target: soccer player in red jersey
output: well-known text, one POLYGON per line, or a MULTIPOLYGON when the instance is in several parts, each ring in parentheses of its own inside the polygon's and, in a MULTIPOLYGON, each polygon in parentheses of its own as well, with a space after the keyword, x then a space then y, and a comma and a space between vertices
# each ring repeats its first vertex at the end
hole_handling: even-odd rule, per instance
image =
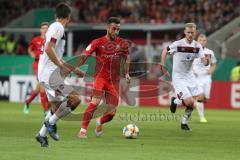
POLYGON ((92 99, 84 113, 80 131, 78 135, 80 139, 81 138, 87 138, 86 132, 89 124, 94 112, 99 104, 102 98, 104 97, 107 105, 107 111, 99 118, 97 120, 95 131, 95 136, 100 136, 102 133, 102 126, 103 124, 112 120, 115 114, 118 103, 119 95, 120 71, 120 66, 122 59, 124 63, 124 72, 126 80, 129 83, 131 79, 128 72, 130 60, 129 55, 129 42, 117 36, 120 30, 120 20, 115 17, 110 17, 107 21, 107 34, 104 36, 99 38, 92 41, 85 50, 80 60, 76 66, 82 65, 86 58, 95 52, 96 60, 96 69, 94 77, 95 79, 93 87, 92 99))
MULTIPOLYGON (((33 70, 34 70, 36 76, 38 77, 38 65, 40 53, 42 52, 42 47, 44 43, 45 35, 48 29, 49 23, 47 22, 42 22, 40 28, 40 35, 33 38, 28 48, 28 52, 32 58, 34 58, 33 66, 33 70)), ((44 113, 48 110, 48 100, 45 92, 44 89, 38 81, 38 83, 36 87, 32 92, 28 99, 25 102, 24 109, 24 113, 27 114, 29 113, 29 105, 34 98, 40 93, 40 97, 44 113)))

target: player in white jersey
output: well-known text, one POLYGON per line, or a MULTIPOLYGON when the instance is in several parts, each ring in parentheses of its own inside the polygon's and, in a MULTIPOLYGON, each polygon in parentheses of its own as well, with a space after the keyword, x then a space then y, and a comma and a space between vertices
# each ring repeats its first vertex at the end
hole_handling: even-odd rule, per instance
POLYGON ((197 82, 199 86, 203 91, 204 95, 204 101, 203 103, 199 102, 196 102, 195 106, 196 106, 200 118, 200 122, 204 123, 208 122, 207 121, 204 115, 204 103, 210 98, 211 82, 212 81, 211 78, 212 73, 215 71, 217 61, 213 51, 207 48, 206 47, 207 39, 205 35, 204 34, 200 34, 197 39, 197 40, 202 46, 204 55, 209 57, 209 65, 205 66, 201 61, 202 60, 198 58, 194 60, 193 65, 193 69, 192 67, 195 76, 197 80, 197 82))
POLYGON ((174 42, 162 51, 162 55, 161 64, 165 66, 166 62, 167 53, 173 56, 172 82, 177 98, 173 97, 170 108, 171 112, 175 114, 177 105, 182 105, 186 106, 186 109, 182 119, 181 125, 181 129, 186 130, 191 130, 188 125, 194 105, 194 99, 203 100, 203 94, 198 86, 194 75, 192 71, 192 63, 195 58, 201 58, 202 62, 206 65, 208 63, 208 59, 204 57, 202 46, 196 41, 194 39, 196 32, 196 25, 193 23, 187 23, 184 30, 185 38, 174 42))
POLYGON ((37 135, 36 140, 40 143, 42 147, 48 147, 48 141, 46 136, 47 131, 54 140, 59 140, 58 134, 56 133, 56 129, 55 125, 57 121, 61 118, 65 116, 75 109, 80 103, 80 99, 78 93, 71 87, 64 84, 64 78, 60 75, 68 75, 72 71, 76 72, 76 69, 74 69, 65 63, 62 59, 64 51, 66 37, 64 31, 64 29, 70 21, 71 11, 70 7, 64 3, 59 3, 56 8, 55 17, 56 15, 56 21, 49 26, 49 30, 47 31, 45 40, 43 53, 40 56, 38 77, 40 81, 45 89, 48 99, 51 104, 52 113, 50 113, 46 116, 44 124, 37 135))

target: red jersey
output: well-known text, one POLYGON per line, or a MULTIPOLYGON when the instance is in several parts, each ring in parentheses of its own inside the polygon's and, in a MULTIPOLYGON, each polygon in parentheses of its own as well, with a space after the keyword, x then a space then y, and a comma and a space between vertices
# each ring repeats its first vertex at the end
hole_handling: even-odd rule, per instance
POLYGON ((44 44, 44 38, 43 38, 40 36, 35 36, 37 37, 33 38, 29 46, 29 48, 30 48, 34 51, 35 57, 34 63, 38 63, 39 59, 43 44, 44 44))
POLYGON ((108 80, 119 80, 120 78, 120 66, 122 58, 126 59, 129 53, 129 41, 123 39, 117 36, 114 40, 110 40, 106 37, 108 36, 104 36, 99 38, 92 41, 85 50, 84 54, 88 56, 95 52, 96 58, 96 65, 95 78, 100 77, 104 78, 108 80))

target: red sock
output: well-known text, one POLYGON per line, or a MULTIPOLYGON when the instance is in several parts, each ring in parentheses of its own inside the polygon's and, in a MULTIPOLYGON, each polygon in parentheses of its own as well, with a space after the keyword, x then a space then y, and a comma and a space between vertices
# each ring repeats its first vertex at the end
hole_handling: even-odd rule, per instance
POLYGON ((30 96, 25 102, 28 106, 31 102, 37 95, 35 92, 36 91, 32 91, 31 95, 30 96))
POLYGON ((100 119, 100 123, 103 124, 112 120, 115 115, 114 113, 110 114, 107 112, 105 113, 104 114, 100 119))
POLYGON ((48 100, 45 92, 40 92, 40 98, 43 110, 46 111, 48 110, 48 106, 47 102, 48 100))
POLYGON ((82 125, 81 123, 81 128, 86 129, 87 129, 91 119, 92 119, 93 114, 96 108, 96 105, 90 102, 87 108, 84 113, 83 118, 82 125))

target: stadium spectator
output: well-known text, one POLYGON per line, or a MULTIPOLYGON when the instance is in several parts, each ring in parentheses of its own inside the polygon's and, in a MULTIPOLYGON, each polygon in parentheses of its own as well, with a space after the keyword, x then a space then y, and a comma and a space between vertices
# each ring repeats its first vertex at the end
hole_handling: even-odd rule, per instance
MULTIPOLYGON (((73 18, 74 22, 99 23, 104 22, 107 18, 112 16, 121 17, 123 23, 151 23, 155 24, 172 23, 184 23, 189 21, 194 22, 202 29, 208 34, 214 31, 233 19, 239 15, 240 1, 236 0, 227 1, 225 0, 193 0, 189 1, 169 0, 108 0, 97 0, 99 1, 91 0, 75 0, 71 1, 66 1, 73 6, 73 18)), ((34 3, 29 0, 19 0, 14 2, 5 0, 1 0, 0 4, 1 14, 5 18, 0 22, 0 26, 6 25, 10 21, 27 12, 31 9, 35 8, 54 7, 61 0, 54 0, 56 1, 48 0, 34 1, 34 3)))
POLYGON ((231 76, 230 77, 231 81, 239 81, 240 79, 240 62, 239 60, 235 67, 231 70, 231 76))
POLYGON ((4 31, 2 31, 0 35, 0 54, 6 53, 5 52, 6 48, 6 44, 8 37, 7 33, 4 31))
POLYGON ((15 35, 14 34, 10 34, 9 38, 6 43, 6 53, 10 55, 15 55, 16 53, 16 44, 17 44, 15 39, 15 35))
POLYGON ((152 23, 156 24, 169 23, 184 23, 188 21, 195 22, 208 33, 212 32, 228 22, 238 15, 239 15, 238 10, 239 2, 236 0, 231 1, 217 0, 204 0, 206 1, 198 0, 187 1, 171 0, 167 0, 163 1, 159 0, 141 0, 141 4, 139 0, 120 0, 108 1, 108 3, 104 0, 95 1, 91 0, 88 1, 84 0, 78 0, 75 2, 75 6, 79 11, 79 20, 84 22, 91 23, 96 23, 103 22, 107 17, 112 16, 116 16, 121 17, 123 22, 128 23, 152 23))
POLYGON ((18 41, 17 40, 16 52, 18 55, 22 55, 27 54, 28 42, 27 43, 26 39, 24 35, 20 35, 18 41))

